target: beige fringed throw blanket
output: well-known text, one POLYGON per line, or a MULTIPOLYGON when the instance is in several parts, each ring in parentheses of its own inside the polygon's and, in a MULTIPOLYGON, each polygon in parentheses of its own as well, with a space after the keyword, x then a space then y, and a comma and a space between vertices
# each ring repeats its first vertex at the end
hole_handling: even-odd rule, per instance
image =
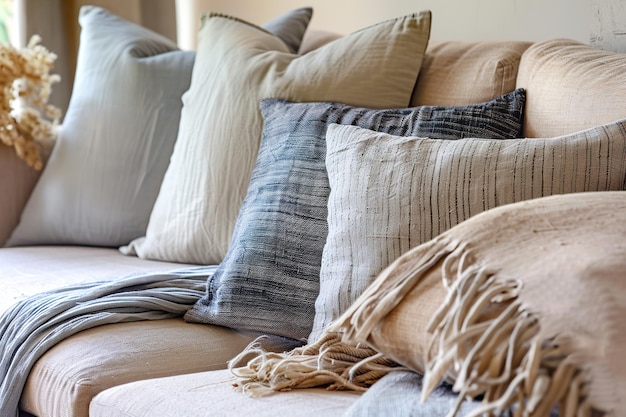
POLYGON ((480 214, 406 253, 387 268, 345 314, 330 326, 318 342, 282 355, 268 354, 251 349, 239 358, 253 358, 244 364, 236 358, 231 367, 244 391, 255 393, 323 385, 344 389, 363 389, 385 374, 401 365, 424 375, 423 401, 441 381, 451 382, 460 402, 448 414, 454 417, 462 399, 483 396, 482 405, 471 412, 469 416, 500 415, 507 410, 518 416, 545 417, 556 408, 561 416, 626 416, 626 299, 626 192, 590 192, 542 198, 500 207, 480 214))

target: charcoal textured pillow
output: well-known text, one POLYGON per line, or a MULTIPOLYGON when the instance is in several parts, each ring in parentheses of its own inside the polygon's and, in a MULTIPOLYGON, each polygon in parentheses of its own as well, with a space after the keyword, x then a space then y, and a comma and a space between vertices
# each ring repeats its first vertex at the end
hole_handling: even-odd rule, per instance
POLYGON ((205 15, 199 35, 198 50, 190 87, 184 98, 180 130, 169 166, 151 216, 145 237, 132 242, 123 252, 145 258, 203 264, 216 264, 222 261, 228 250, 238 213, 246 192, 257 156, 263 127, 259 101, 264 98, 280 98, 296 101, 337 101, 353 105, 386 108, 407 106, 421 65, 430 34, 430 11, 425 11, 382 22, 340 38, 304 55, 291 54, 284 43, 257 26, 231 17, 213 14, 205 15))
MULTIPOLYGON (((71 100, 58 140, 48 163, 22 214, 21 221, 9 240, 8 245, 43 244, 79 244, 101 246, 116 246, 123 245, 144 234, 176 141, 182 105, 181 96, 189 88, 196 52, 179 50, 175 43, 147 29, 124 20, 99 7, 85 6, 80 9, 79 21, 82 29, 76 74, 71 100)), ((268 24, 270 29, 279 32, 297 49, 295 41, 302 38, 312 12, 309 7, 293 11, 268 24)))
POLYGON ((327 166, 331 191, 328 202, 328 237, 323 252, 320 276, 320 293, 316 303, 315 323, 310 339, 317 339, 325 327, 346 310, 384 268, 408 250, 439 235, 462 221, 491 208, 544 196, 591 191, 615 191, 625 189, 626 166, 626 120, 554 138, 498 140, 468 138, 455 141, 393 136, 353 126, 330 125, 327 135, 327 166))
POLYGON ((207 322, 235 328, 255 330, 300 339, 308 337, 313 323, 314 305, 319 289, 319 277, 322 253, 327 233, 327 200, 330 192, 325 164, 326 145, 325 138, 327 127, 332 123, 354 124, 398 135, 423 135, 451 139, 470 136, 485 136, 506 139, 519 135, 523 120, 524 90, 516 91, 482 104, 454 107, 426 107, 380 110, 352 107, 344 104, 323 102, 299 103, 276 99, 261 100, 261 110, 265 121, 261 146, 246 197, 240 210, 229 251, 208 284, 207 294, 187 313, 186 320, 207 322))

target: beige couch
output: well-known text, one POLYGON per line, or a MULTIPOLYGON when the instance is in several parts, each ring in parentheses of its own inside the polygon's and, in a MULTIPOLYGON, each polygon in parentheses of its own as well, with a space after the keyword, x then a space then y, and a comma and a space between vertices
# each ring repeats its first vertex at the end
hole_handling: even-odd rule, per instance
MULTIPOLYGON (((232 379, 225 367, 228 360, 242 350, 257 335, 221 327, 187 323, 181 318, 107 325, 82 332, 65 340, 46 353, 36 364, 30 375, 21 400, 21 409, 26 413, 41 417, 186 416, 225 415, 284 416, 340 416, 360 395, 350 392, 328 392, 321 389, 301 390, 258 399, 246 397, 232 389, 232 379)), ((626 56, 602 51, 570 40, 550 40, 533 44, 526 42, 487 42, 469 43, 458 41, 431 43, 413 94, 411 105, 456 105, 482 102, 521 87, 526 88, 527 96, 523 135, 529 137, 552 137, 603 124, 626 117, 626 56)), ((178 268, 181 264, 152 261, 122 255, 114 248, 59 246, 5 248, 0 250, 0 297, 3 309, 16 300, 44 290, 84 280, 111 280, 126 274, 178 268)), ((4 242, 18 221, 21 210, 38 178, 37 174, 17 159, 11 149, 0 146, 0 242, 4 242)), ((306 38, 304 49, 310 49, 327 34, 312 33, 306 38)))

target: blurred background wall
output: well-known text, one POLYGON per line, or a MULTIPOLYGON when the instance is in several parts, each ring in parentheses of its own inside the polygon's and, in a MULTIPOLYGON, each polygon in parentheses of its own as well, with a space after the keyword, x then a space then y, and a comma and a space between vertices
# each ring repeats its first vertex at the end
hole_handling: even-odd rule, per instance
POLYGON ((214 11, 236 16, 257 24, 261 24, 296 7, 313 6, 314 14, 310 27, 317 29, 346 34, 382 20, 427 9, 433 13, 431 40, 465 40, 469 41, 490 40, 519 40, 538 41, 554 38, 569 38, 607 50, 626 52, 626 0, 311 0, 0 0, 13 2, 16 43, 24 45, 35 32, 42 36, 42 44, 59 55, 55 68, 62 77, 62 83, 55 87, 51 101, 65 110, 69 101, 79 42, 80 30, 77 18, 81 6, 88 4, 101 6, 126 19, 154 30, 177 42, 182 49, 194 49, 201 15, 206 11, 214 11))

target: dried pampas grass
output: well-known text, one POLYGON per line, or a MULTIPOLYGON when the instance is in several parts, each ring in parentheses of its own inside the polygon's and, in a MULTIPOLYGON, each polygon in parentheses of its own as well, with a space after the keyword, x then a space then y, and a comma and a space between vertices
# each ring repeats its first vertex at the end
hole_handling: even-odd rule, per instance
POLYGON ((19 49, 7 44, 0 44, 0 141, 6 145, 14 147, 18 156, 30 166, 37 170, 42 170, 43 164, 40 153, 40 141, 52 139, 56 136, 54 127, 58 123, 61 113, 59 109, 48 103, 52 85, 60 80, 59 75, 50 73, 57 56, 38 43, 42 40, 35 34, 25 48, 19 49))

